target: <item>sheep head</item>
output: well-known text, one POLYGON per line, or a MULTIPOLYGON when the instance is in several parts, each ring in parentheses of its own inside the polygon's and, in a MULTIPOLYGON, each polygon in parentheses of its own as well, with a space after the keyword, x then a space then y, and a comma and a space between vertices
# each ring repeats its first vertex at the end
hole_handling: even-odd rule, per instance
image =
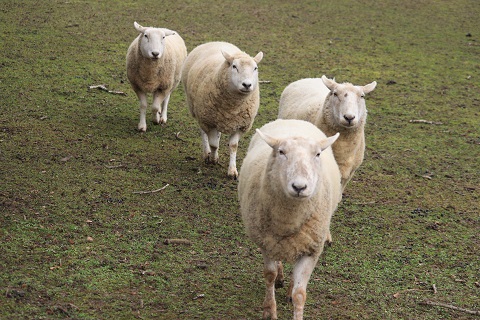
POLYGON ((238 92, 242 94, 248 94, 254 90, 258 84, 258 68, 257 64, 261 61, 264 53, 260 52, 253 58, 243 53, 237 54, 232 55, 225 51, 221 51, 228 65, 228 69, 230 82, 230 86, 233 90, 238 92))
POLYGON ((142 54, 145 58, 156 59, 160 58, 164 52, 165 44, 165 37, 170 36, 176 34, 172 30, 149 27, 144 27, 140 25, 136 22, 134 22, 134 26, 137 31, 141 34, 139 41, 140 50, 142 54))
POLYGON ((365 122, 367 111, 364 96, 375 89, 377 83, 375 81, 364 86, 356 86, 349 83, 338 83, 333 79, 328 79, 324 74, 321 79, 325 85, 330 91, 330 93, 325 102, 325 108, 330 108, 333 122, 339 127, 355 129, 365 122))
POLYGON ((300 137, 276 138, 264 133, 257 129, 256 131, 263 140, 273 149, 269 160, 268 171, 273 174, 269 179, 273 189, 278 192, 282 192, 289 198, 305 199, 310 197, 316 193, 317 187, 321 173, 321 155, 324 150, 330 146, 337 140, 339 133, 325 139, 317 140, 310 138, 300 137))

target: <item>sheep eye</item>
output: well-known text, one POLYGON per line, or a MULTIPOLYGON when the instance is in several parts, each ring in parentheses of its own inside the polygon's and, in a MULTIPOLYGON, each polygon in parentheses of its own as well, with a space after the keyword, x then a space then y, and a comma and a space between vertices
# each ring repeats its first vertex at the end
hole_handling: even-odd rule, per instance
POLYGON ((363 99, 365 98, 365 94, 361 94, 363 95, 359 96, 363 99))
POLYGON ((319 156, 320 158, 321 152, 318 152, 316 155, 317 159, 319 156))
POLYGON ((285 152, 282 150, 280 150, 278 151, 280 155, 285 155, 285 152))
POLYGON ((238 71, 238 69, 236 65, 232 65, 232 68, 238 71))
POLYGON ((258 70, 258 67, 256 67, 255 66, 254 71, 258 70))
POLYGON ((144 37, 148 39, 148 35, 146 34, 144 34, 144 37))
POLYGON ((332 95, 336 97, 338 96, 337 92, 332 92, 332 95))

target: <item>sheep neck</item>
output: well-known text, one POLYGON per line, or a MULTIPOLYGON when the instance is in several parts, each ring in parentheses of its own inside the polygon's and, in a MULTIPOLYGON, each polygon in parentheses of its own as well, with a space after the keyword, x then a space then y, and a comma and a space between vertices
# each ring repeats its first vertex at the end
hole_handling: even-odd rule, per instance
MULTIPOLYGON (((287 196, 279 197, 284 192, 271 185, 268 180, 275 181, 275 180, 267 176, 264 180, 264 188, 269 191, 262 193, 266 199, 258 202, 268 204, 264 211, 268 212, 267 217, 269 228, 266 232, 271 233, 278 237, 288 237, 298 232, 302 227, 312 216, 312 210, 304 210, 312 205, 311 202, 317 200, 315 196, 310 199, 293 199, 287 196)), ((321 185, 317 187, 321 189, 321 185)), ((317 191, 322 193, 322 190, 317 191)))

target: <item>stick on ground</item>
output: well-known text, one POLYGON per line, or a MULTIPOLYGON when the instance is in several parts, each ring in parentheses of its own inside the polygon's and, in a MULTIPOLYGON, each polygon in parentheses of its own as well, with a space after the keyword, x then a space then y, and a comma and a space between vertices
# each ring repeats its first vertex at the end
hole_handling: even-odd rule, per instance
POLYGON ((165 185, 165 186, 159 189, 148 191, 135 191, 132 193, 137 194, 147 194, 159 192, 163 190, 170 185, 168 184, 165 185))
POLYGON ((461 311, 469 314, 476 315, 480 315, 480 311, 478 310, 471 310, 462 308, 452 305, 444 303, 432 301, 430 300, 426 300, 421 302, 420 303, 420 304, 425 305, 438 306, 448 308, 454 310, 461 311))

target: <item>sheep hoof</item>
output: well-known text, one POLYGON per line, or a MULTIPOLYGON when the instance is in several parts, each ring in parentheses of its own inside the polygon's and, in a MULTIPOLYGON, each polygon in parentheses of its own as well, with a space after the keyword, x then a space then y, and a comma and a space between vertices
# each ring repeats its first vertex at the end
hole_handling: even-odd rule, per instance
POLYGON ((238 173, 236 169, 233 173, 233 171, 228 173, 228 177, 234 180, 237 180, 238 178, 238 173))
POLYGON ((143 126, 139 125, 138 127, 138 131, 141 132, 146 132, 147 127, 145 126, 143 126))
POLYGON ((262 319, 267 319, 276 320, 278 319, 276 313, 276 311, 272 311, 270 307, 265 307, 263 312, 262 319))
POLYGON ((286 298, 286 302, 292 304, 293 302, 293 300, 291 296, 289 295, 287 295, 286 298))
POLYGON ((275 287, 276 289, 283 288, 284 286, 284 279, 276 279, 275 282, 275 287))

